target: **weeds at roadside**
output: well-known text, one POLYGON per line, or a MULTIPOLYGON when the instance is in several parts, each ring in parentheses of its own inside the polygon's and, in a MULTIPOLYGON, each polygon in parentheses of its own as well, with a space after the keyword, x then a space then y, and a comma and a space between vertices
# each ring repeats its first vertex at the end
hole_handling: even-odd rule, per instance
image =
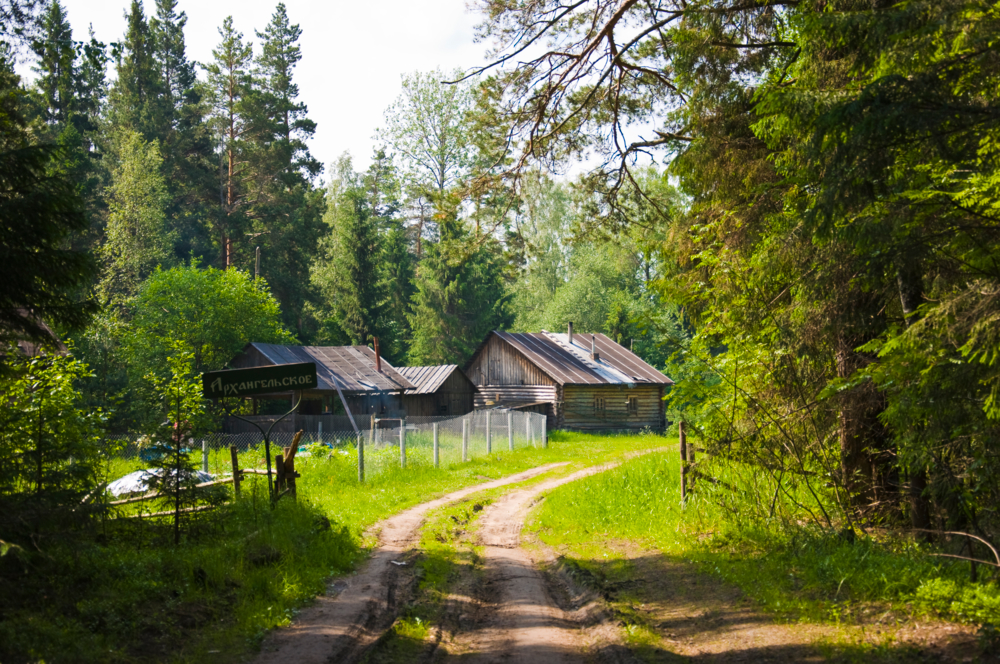
MULTIPOLYGON (((95 662, 148 662, 168 658, 192 662, 240 661, 257 647, 268 631, 292 621, 296 609, 324 590, 327 577, 349 571, 363 556, 362 533, 378 520, 449 491, 556 461, 570 461, 572 468, 603 462, 632 449, 663 446, 663 436, 586 436, 552 433, 549 449, 521 449, 434 468, 428 455, 409 450, 407 469, 400 469, 393 449, 383 450, 382 468, 363 484, 357 481, 354 451, 297 458, 299 504, 283 499, 272 512, 266 497, 266 481, 260 477, 245 480, 242 501, 220 508, 193 525, 192 534, 177 547, 167 546, 156 520, 109 521, 89 540, 71 548, 46 550, 48 564, 22 570, 14 552, 0 558, 0 577, 18 581, 4 585, 4 601, 0 607, 0 661, 95 662)), ((449 552, 439 551, 442 569, 423 568, 430 588, 447 588, 449 552)), ((143 466, 141 460, 109 462, 106 472, 110 480, 143 466)), ((262 467, 262 450, 253 449, 241 454, 241 467, 262 467)), ((227 458, 210 456, 210 471, 227 472, 227 458)), ((420 613, 404 616, 428 624, 428 618, 420 613)), ((414 624, 403 628, 405 639, 415 635, 414 624)))
POLYGON ((743 523, 733 517, 733 494, 728 494, 729 509, 722 509, 712 494, 725 489, 702 482, 683 507, 679 499, 679 458, 674 453, 650 455, 632 460, 615 469, 556 489, 533 516, 531 526, 546 544, 567 550, 579 568, 592 575, 609 573, 602 545, 608 538, 633 540, 656 548, 668 556, 697 564, 699 568, 740 588, 758 603, 782 619, 848 624, 890 624, 917 615, 929 615, 978 624, 1000 624, 1000 591, 994 583, 970 583, 967 564, 948 562, 928 556, 927 546, 900 538, 863 535, 852 538, 792 523, 743 523))

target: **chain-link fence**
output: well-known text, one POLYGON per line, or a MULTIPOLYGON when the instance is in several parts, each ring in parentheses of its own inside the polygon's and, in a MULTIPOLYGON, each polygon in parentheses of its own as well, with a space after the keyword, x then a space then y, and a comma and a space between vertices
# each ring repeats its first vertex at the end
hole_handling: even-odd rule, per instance
MULTIPOLYGON (((446 466, 486 455, 530 447, 544 447, 547 441, 546 418, 543 414, 499 409, 473 412, 459 417, 378 418, 358 422, 360 433, 349 430, 324 431, 303 431, 296 457, 336 454, 357 458, 359 437, 364 447, 366 476, 372 476, 391 466, 435 463, 446 466), (435 436, 437 440, 437 459, 435 459, 435 436)), ((266 466, 263 439, 259 432, 249 433, 216 433, 189 440, 189 454, 200 468, 216 476, 232 470, 231 447, 236 448, 240 468, 262 468, 266 466)), ((141 438, 122 436, 108 439, 105 444, 110 455, 137 466, 151 460, 157 449, 141 438)), ((272 455, 279 453, 282 447, 291 445, 294 435, 288 431, 270 434, 272 455)))

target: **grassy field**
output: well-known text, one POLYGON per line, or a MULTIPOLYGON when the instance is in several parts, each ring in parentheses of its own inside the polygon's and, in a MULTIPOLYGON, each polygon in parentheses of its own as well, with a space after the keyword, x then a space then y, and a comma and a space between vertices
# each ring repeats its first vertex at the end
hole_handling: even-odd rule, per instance
MULTIPOLYGON (((610 471, 555 490, 532 517, 532 525, 544 543, 568 550, 573 563, 596 573, 606 574, 607 540, 631 540, 660 550, 668 557, 696 563, 703 570, 736 585, 763 606, 788 620, 850 621, 875 605, 909 614, 929 614, 977 624, 1000 625, 1000 590, 992 580, 976 583, 969 580, 969 563, 930 557, 931 548, 897 536, 858 533, 813 527, 804 519, 746 519, 743 515, 761 511, 738 503, 755 499, 752 493, 735 492, 725 486, 702 481, 682 507, 679 486, 679 455, 674 452, 640 457, 610 471)), ((712 475, 735 486, 746 486, 748 469, 740 469, 742 484, 736 484, 736 470, 718 466, 710 467, 712 475)))
MULTIPOLYGON (((601 437, 553 433, 549 449, 526 448, 478 456, 466 463, 451 458, 434 469, 427 446, 412 445, 405 470, 399 467, 396 449, 373 450, 365 458, 371 471, 366 482, 358 483, 353 451, 315 454, 297 459, 299 502, 283 500, 271 510, 263 477, 244 482, 243 498, 186 524, 183 542, 175 548, 168 525, 147 519, 106 520, 92 538, 50 542, 45 562, 23 570, 24 582, 5 598, 0 613, 0 662, 38 661, 57 662, 236 661, 254 649, 268 630, 288 623, 297 608, 322 591, 327 577, 348 571, 364 557, 364 530, 386 516, 452 490, 555 461, 568 461, 570 470, 615 458, 629 451, 661 446, 673 442, 658 435, 601 437)), ((142 466, 138 461, 116 461, 107 471, 111 479, 142 466)), ((244 458, 247 466, 261 465, 258 451, 249 451, 244 458)), ((19 566, 16 555, 0 557, 0 566, 19 566)))

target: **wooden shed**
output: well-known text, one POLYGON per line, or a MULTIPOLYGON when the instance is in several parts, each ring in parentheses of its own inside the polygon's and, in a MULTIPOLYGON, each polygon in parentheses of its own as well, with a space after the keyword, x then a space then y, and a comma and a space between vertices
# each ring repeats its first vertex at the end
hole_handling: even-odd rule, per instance
MULTIPOLYGON (((303 362, 316 363, 318 384, 317 389, 303 391, 299 415, 316 415, 343 412, 337 392, 339 386, 352 413, 359 422, 369 415, 398 416, 403 414, 403 392, 416 387, 366 346, 290 346, 251 342, 229 364, 230 368, 244 368, 303 362)), ((265 398, 293 398, 291 393, 265 395, 265 398)))
POLYGON ((571 324, 568 333, 513 333, 494 331, 482 343, 465 368, 465 373, 477 387, 476 408, 511 408, 543 412, 549 417, 549 427, 573 430, 635 430, 645 428, 661 429, 665 427, 664 392, 672 381, 640 358, 602 334, 573 334, 571 324))
POLYGON ((404 391, 402 399, 403 407, 408 417, 417 416, 455 416, 467 414, 473 410, 476 387, 457 365, 441 365, 439 366, 407 367, 396 367, 398 372, 416 387, 404 391))

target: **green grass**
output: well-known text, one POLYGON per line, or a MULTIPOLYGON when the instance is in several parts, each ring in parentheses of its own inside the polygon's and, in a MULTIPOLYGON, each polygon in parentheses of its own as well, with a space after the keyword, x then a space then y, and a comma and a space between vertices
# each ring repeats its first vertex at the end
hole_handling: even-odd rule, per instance
MULTIPOLYGON (((704 570, 738 586, 760 604, 786 618, 834 621, 849 620, 876 605, 907 613, 916 611, 974 623, 1000 624, 1000 591, 995 583, 970 583, 967 564, 930 557, 928 547, 896 536, 852 535, 811 525, 804 512, 800 518, 768 519, 752 492, 735 492, 702 480, 685 505, 680 504, 678 453, 674 452, 636 458, 613 470, 556 489, 532 517, 532 526, 547 545, 568 547, 575 563, 595 573, 608 555, 604 543, 610 539, 633 540, 661 550, 667 556, 695 563, 704 570), (765 517, 746 518, 763 512, 765 517)), ((738 486, 746 486, 748 470, 713 466, 713 475, 738 486)), ((805 492, 795 498, 806 503, 805 492)))
MULTIPOLYGON (((596 436, 552 433, 549 449, 522 448, 508 453, 505 440, 491 456, 477 455, 469 463, 445 458, 441 468, 433 468, 428 447, 416 440, 408 448, 407 468, 399 468, 397 448, 369 449, 365 460, 370 471, 366 482, 359 484, 353 450, 297 458, 299 502, 282 499, 273 511, 266 500, 266 481, 260 477, 245 481, 242 499, 194 522, 180 546, 174 547, 166 524, 134 519, 109 521, 87 536, 47 543, 44 554, 23 559, 12 553, 0 558, 0 582, 6 594, 0 605, 0 662, 38 661, 61 662, 238 661, 254 650, 268 630, 288 623, 298 608, 322 591, 327 577, 350 570, 364 555, 363 531, 380 519, 449 491, 556 461, 571 462, 566 471, 616 458, 632 450, 661 446, 671 441, 660 436, 596 436)), ((108 479, 114 479, 143 466, 140 460, 109 462, 108 479)), ((262 451, 254 449, 241 455, 241 465, 263 467, 262 451)), ((400 625, 400 638, 414 643, 421 628, 418 623, 400 625)), ((212 472, 228 471, 228 449, 218 453, 218 468, 209 465, 212 472)))

